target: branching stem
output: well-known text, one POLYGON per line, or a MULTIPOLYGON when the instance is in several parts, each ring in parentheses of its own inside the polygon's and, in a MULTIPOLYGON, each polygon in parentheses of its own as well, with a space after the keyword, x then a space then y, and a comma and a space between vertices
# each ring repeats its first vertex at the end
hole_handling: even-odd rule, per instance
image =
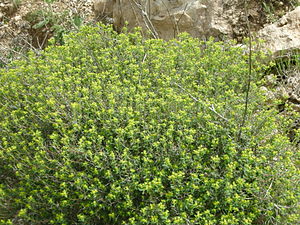
POLYGON ((249 13, 248 4, 247 0, 244 1, 245 5, 245 8, 246 12, 245 12, 247 27, 249 43, 248 66, 248 77, 246 91, 245 99, 245 103, 242 121, 240 127, 239 133, 238 136, 238 141, 241 141, 242 129, 245 125, 247 117, 248 112, 249 98, 249 94, 251 86, 252 70, 252 43, 251 30, 249 18, 248 19, 249 13))

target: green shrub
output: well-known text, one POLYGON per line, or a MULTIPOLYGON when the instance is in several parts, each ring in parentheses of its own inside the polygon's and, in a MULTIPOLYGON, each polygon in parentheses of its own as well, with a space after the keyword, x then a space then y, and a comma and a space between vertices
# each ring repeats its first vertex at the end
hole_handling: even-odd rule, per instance
POLYGON ((0 70, 0 220, 4 224, 197 224, 205 225, 246 224, 297 224, 299 208, 299 171, 295 165, 297 157, 287 138, 279 131, 278 118, 274 111, 265 109, 262 104, 264 100, 257 83, 260 78, 261 65, 255 63, 249 99, 249 109, 245 125, 241 127, 243 116, 248 72, 247 57, 239 47, 231 47, 233 43, 201 42, 186 35, 181 35, 178 40, 165 41, 159 40, 144 40, 138 32, 133 34, 117 34, 107 27, 83 27, 80 32, 66 37, 64 46, 49 46, 42 55, 36 56, 32 53, 26 61, 15 61, 8 70, 0 70))

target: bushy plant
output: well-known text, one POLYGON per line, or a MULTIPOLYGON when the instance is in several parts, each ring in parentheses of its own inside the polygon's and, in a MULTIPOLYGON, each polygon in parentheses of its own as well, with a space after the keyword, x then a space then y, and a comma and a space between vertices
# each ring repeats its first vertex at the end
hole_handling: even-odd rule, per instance
POLYGON ((295 165, 297 156, 288 140, 279 130, 278 119, 274 111, 267 109, 261 104, 264 100, 257 83, 260 77, 261 65, 255 63, 249 97, 249 104, 245 125, 241 126, 243 120, 248 71, 247 58, 239 47, 232 47, 232 43, 202 42, 185 35, 170 41, 143 39, 138 32, 131 34, 117 34, 108 27, 83 27, 80 32, 66 37, 64 46, 49 46, 42 55, 37 56, 32 53, 26 61, 15 61, 8 70, 0 70, 0 219, 3 224, 199 224, 203 225, 248 224, 296 224, 299 220, 299 170, 295 165))

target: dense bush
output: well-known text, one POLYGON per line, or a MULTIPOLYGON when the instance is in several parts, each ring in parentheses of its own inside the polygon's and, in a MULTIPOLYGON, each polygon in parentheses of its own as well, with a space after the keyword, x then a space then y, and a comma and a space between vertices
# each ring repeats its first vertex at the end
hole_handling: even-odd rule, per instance
POLYGON ((239 47, 231 47, 232 43, 201 42, 184 35, 178 39, 167 42, 160 40, 144 40, 138 32, 134 34, 116 34, 109 27, 85 27, 77 34, 68 35, 64 46, 50 47, 41 55, 30 54, 26 61, 15 61, 10 69, 0 71, 0 220, 2 224, 199 224, 203 225, 248 224, 296 224, 299 220, 299 171, 295 165, 297 158, 286 137, 280 133, 277 114, 261 105, 264 99, 258 88, 260 65, 255 63, 249 99, 249 105, 245 125, 242 126, 248 72, 247 57, 239 47))

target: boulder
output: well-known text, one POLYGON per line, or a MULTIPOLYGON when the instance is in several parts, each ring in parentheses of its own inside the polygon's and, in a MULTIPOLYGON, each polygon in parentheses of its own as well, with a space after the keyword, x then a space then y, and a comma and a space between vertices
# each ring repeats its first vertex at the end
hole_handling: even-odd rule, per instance
POLYGON ((152 36, 162 38, 167 40, 175 37, 179 32, 189 32, 192 36, 204 39, 210 36, 220 39, 225 36, 233 37, 235 31, 237 26, 244 18, 240 0, 217 0, 213 1, 209 0, 205 0, 201 1, 197 0, 116 0, 95 0, 94 8, 96 16, 102 13, 112 17, 114 26, 117 30, 121 30, 126 23, 129 30, 132 30, 134 27, 139 26, 143 28, 143 31, 149 31, 152 36))
MULTIPOLYGON (((148 31, 151 36, 168 40, 174 38, 181 32, 188 32, 194 37, 205 39, 211 36, 219 40, 225 37, 238 39, 237 36, 245 36, 247 31, 244 1, 238 0, 136 0, 94 0, 94 9, 96 16, 103 17, 110 17, 115 29, 119 31, 126 25, 129 31, 138 26, 141 27, 144 32, 148 31)), ((291 50, 296 52, 300 47, 300 6, 288 13, 277 22, 266 26, 257 32, 257 38, 265 40, 264 48, 269 50, 277 56, 291 50)), ((259 5, 255 5, 251 0, 249 8, 248 15, 249 20, 259 17, 259 5)), ((253 31, 258 30, 252 22, 253 31)))
MULTIPOLYGON (((257 38, 264 40, 262 47, 263 48, 270 51, 270 59, 272 58, 279 62, 293 64, 293 60, 299 60, 294 58, 297 54, 299 58, 300 48, 300 6, 283 16, 279 21, 272 24, 266 26, 257 33, 257 38)), ((300 112, 300 70, 296 66, 284 71, 284 78, 281 78, 280 83, 277 88, 275 92, 277 99, 280 99, 284 102, 291 104, 295 111, 300 112)))
POLYGON ((113 8, 116 1, 117 0, 94 0, 93 8, 96 15, 102 18, 105 17, 112 17, 113 15, 113 8))
POLYGON ((300 46, 300 6, 283 16, 279 21, 272 24, 266 26, 258 32, 257 37, 265 41, 263 45, 264 48, 270 50, 274 57, 288 57, 296 52, 299 52, 300 46))

